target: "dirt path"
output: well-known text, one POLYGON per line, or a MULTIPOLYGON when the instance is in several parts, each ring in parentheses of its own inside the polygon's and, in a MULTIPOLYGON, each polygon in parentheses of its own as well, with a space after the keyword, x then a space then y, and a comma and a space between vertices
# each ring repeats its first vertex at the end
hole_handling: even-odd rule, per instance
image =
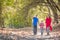
POLYGON ((2 30, 0 28, 0 40, 60 40, 60 31, 54 31, 50 32, 50 35, 48 36, 46 36, 46 32, 45 31, 43 36, 40 35, 39 29, 37 35, 33 35, 32 29, 31 28, 25 29, 14 29, 6 28, 2 30))

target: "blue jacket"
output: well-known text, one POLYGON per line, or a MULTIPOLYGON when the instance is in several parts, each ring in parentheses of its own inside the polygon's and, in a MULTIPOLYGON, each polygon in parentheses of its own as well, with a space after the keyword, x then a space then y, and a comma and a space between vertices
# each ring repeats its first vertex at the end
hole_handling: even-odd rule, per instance
POLYGON ((37 27, 38 19, 37 17, 33 17, 33 25, 35 26, 36 25, 37 27))

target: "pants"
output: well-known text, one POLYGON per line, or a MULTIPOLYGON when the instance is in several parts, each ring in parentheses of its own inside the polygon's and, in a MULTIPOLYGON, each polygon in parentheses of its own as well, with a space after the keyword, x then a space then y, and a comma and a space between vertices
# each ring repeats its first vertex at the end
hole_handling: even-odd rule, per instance
POLYGON ((34 25, 33 30, 33 34, 36 35, 37 33, 37 25, 34 25))
POLYGON ((50 29, 50 27, 46 27, 48 28, 46 29, 47 35, 49 35, 50 29))
POLYGON ((42 28, 40 28, 41 35, 43 35, 44 29, 42 28))

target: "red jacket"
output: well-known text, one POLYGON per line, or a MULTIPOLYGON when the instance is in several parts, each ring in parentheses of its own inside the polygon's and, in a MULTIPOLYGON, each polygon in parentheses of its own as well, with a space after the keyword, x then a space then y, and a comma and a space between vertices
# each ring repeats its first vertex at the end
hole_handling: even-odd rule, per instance
POLYGON ((52 30, 51 22, 53 20, 50 18, 46 18, 46 28, 49 27, 50 27, 51 32, 52 30))

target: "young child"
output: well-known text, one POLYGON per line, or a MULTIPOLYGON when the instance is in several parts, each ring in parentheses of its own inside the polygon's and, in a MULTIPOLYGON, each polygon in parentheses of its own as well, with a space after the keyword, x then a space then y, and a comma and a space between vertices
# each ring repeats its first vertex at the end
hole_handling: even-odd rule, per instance
POLYGON ((41 21, 40 25, 39 23, 41 35, 43 35, 44 27, 43 29, 44 25, 43 21, 41 21))

